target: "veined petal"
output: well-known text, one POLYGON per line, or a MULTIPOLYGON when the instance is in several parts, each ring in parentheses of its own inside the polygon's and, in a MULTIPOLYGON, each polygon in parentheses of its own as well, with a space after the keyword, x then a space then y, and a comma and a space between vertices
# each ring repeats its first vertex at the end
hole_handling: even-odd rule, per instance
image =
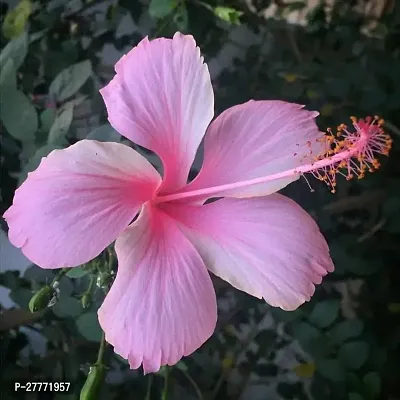
POLYGON ((118 143, 103 143, 95 141, 83 140, 64 150, 55 150, 42 160, 39 166, 16 191, 13 204, 4 215, 9 227, 9 239, 14 246, 19 247, 30 260, 44 268, 73 267, 84 263, 95 257, 106 247, 129 225, 143 203, 152 198, 162 178, 146 159, 129 147, 118 143))
POLYGON ((129 360, 131 368, 138 368, 142 363, 145 372, 157 372, 162 365, 173 365, 184 356, 189 355, 202 345, 213 334, 217 316, 215 294, 209 274, 200 256, 194 247, 178 228, 173 220, 158 209, 145 205, 137 221, 130 226, 116 241, 116 248, 119 264, 117 275, 112 287, 98 313, 100 323, 106 335, 106 340, 113 345, 116 353, 129 360))
MULTIPOLYGON (((301 105, 280 101, 251 101, 230 108, 221 114, 210 126, 205 137, 204 160, 202 168, 197 177, 181 192, 186 192, 253 179, 292 169, 310 161, 312 155, 317 155, 323 150, 323 143, 319 140, 325 135, 319 131, 314 119, 319 113, 305 110, 301 105)), ((224 196, 241 198, 245 197, 262 196, 276 192, 297 179, 299 175, 294 174, 289 177, 272 181, 234 189, 215 191, 207 197, 217 197, 224 196)))
POLYGON ((162 209, 181 224, 181 229, 195 246, 210 271, 230 283, 235 287, 259 298, 264 298, 270 305, 280 307, 285 310, 294 310, 306 301, 309 301, 315 290, 315 284, 321 283, 323 276, 334 269, 326 242, 312 218, 298 205, 290 199, 279 194, 273 194, 268 196, 249 199, 231 199, 227 198, 201 206, 166 203, 161 204, 162 209))
POLYGON ((214 114, 214 97, 208 69, 192 36, 186 36, 178 33, 171 39, 162 38, 149 41, 147 38, 143 40, 116 64, 116 75, 110 83, 100 91, 104 99, 107 108, 109 121, 116 130, 134 142, 153 151, 161 158, 164 168, 164 177, 160 193, 166 193, 181 188, 187 183, 188 173, 195 156, 197 149, 214 114))

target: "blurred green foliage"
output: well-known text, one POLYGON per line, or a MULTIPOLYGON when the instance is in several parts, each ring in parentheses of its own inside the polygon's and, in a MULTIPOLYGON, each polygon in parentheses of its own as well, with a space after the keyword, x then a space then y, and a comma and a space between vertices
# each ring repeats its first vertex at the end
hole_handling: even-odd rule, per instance
MULTIPOLYGON (((300 181, 283 190, 315 216, 330 246, 336 269, 317 290, 311 302, 290 313, 276 309, 233 289, 219 279, 214 279, 221 306, 217 332, 200 350, 168 370, 164 369, 154 376, 143 376, 142 372, 130 371, 126 362, 108 348, 105 355, 109 368, 100 399, 159 399, 163 394, 165 381, 168 375, 168 399, 258 399, 247 390, 257 385, 261 398, 356 400, 399 399, 400 323, 400 169, 399 156, 400 110, 400 3, 395 1, 333 1, 330 8, 323 0, 310 10, 303 1, 280 1, 254 0, 249 2, 208 0, 94 1, 32 1, 22 0, 13 10, 2 3, 2 50, 0 55, 1 183, 1 213, 10 206, 15 189, 49 152, 85 138, 107 141, 124 141, 107 123, 105 109, 97 91, 113 76, 112 68, 104 64, 101 53, 105 46, 113 46, 118 52, 126 52, 145 36, 170 36, 177 30, 194 35, 207 62, 218 60, 222 50, 228 47, 235 50, 234 60, 213 79, 217 114, 232 105, 252 99, 280 99, 300 103, 321 113, 318 120, 321 130, 347 122, 350 116, 380 115, 386 120, 385 128, 394 138, 394 148, 379 172, 360 181, 340 181, 337 195, 331 195, 328 189, 311 180, 312 194, 305 182, 300 181), (121 21, 128 17, 140 28, 127 33, 118 32, 121 21), (304 24, 288 24, 287 19, 295 11, 304 14, 304 24), (380 5, 378 14, 366 13, 370 3, 380 5), (264 11, 273 4, 273 12, 267 18, 264 11)), ((32 313, 21 310, 3 310, 1 329, 1 361, 2 399, 38 399, 71 400, 77 398, 92 364, 96 359, 101 333, 96 314, 116 267, 114 256, 105 251, 95 262, 69 272, 57 282, 58 301, 45 312, 32 313), (66 394, 14 393, 12 383, 19 380, 66 380, 72 382, 72 393, 66 394), (40 355, 27 345, 27 330, 39 332, 46 338, 46 352, 40 355)), ((3 265, 0 283, 11 290, 11 299, 26 310, 33 293, 55 279, 55 273, 32 266, 21 277, 3 265)))

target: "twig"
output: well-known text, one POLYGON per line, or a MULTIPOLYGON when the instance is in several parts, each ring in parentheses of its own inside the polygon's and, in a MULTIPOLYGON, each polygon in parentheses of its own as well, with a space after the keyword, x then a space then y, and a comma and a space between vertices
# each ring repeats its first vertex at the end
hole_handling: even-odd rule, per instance
POLYGON ((360 243, 370 238, 382 228, 386 223, 387 222, 385 218, 383 218, 369 230, 362 235, 357 239, 357 242, 360 243))
POLYGON ((179 369, 184 375, 187 379, 193 388, 199 400, 203 400, 203 396, 201 391, 197 384, 187 371, 183 369, 179 369))
POLYGON ((386 120, 385 121, 384 126, 386 127, 392 132, 399 136, 400 136, 400 130, 397 126, 386 120))
POLYGON ((300 64, 303 63, 303 59, 302 55, 298 46, 295 38, 293 34, 293 29, 291 26, 287 25, 286 25, 286 31, 289 42, 292 48, 292 50, 297 60, 300 64))
POLYGON ((328 204, 323 207, 324 211, 327 211, 333 213, 340 213, 344 211, 351 210, 357 208, 365 207, 368 203, 379 202, 383 199, 385 193, 381 190, 376 190, 365 194, 354 196, 347 196, 343 198, 328 204))
POLYGON ((11 329, 15 329, 19 327, 34 323, 34 322, 42 317, 43 312, 32 313, 28 310, 22 309, 12 309, 1 312, 0 317, 0 332, 7 331, 11 329))

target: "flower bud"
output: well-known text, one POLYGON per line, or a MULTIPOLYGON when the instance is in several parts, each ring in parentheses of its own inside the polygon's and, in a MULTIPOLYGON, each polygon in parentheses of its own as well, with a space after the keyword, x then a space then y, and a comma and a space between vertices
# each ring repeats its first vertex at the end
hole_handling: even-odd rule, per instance
POLYGON ((85 292, 81 299, 81 304, 84 309, 85 309, 89 308, 92 302, 92 297, 90 292, 85 292))
POLYGON ((36 293, 34 294, 29 303, 29 309, 32 313, 35 312, 41 311, 47 308, 52 301, 56 295, 56 292, 54 288, 48 285, 42 288, 36 293))
POLYGON ((111 284, 113 281, 113 275, 112 271, 111 273, 107 271, 105 272, 100 272, 97 277, 96 284, 99 288, 103 289, 107 289, 111 284))
POLYGON ((97 400, 100 396, 102 386, 104 382, 106 371, 106 367, 101 364, 96 364, 91 367, 85 383, 81 391, 80 396, 80 400, 97 400))

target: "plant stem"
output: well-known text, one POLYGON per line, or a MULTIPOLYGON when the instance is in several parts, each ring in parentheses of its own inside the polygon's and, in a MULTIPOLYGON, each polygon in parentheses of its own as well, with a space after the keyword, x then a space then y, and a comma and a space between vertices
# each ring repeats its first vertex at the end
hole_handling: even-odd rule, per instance
POLYGON ((187 371, 180 369, 180 370, 185 376, 193 388, 199 400, 203 400, 203 396, 201 391, 197 384, 187 371))
POLYGON ((168 400, 168 396, 169 380, 169 370, 167 366, 165 368, 164 386, 162 393, 161 399, 164 400, 168 400))
POLYGON ((60 281, 65 274, 71 269, 68 268, 63 268, 65 269, 61 269, 54 278, 51 284, 51 286, 55 283, 60 281))
POLYGON ((96 364, 102 364, 103 358, 107 343, 105 339, 105 334, 103 331, 98 354, 98 355, 97 359, 96 364))
POLYGON ((149 375, 146 394, 145 400, 150 400, 152 384, 153 382, 153 375, 151 375, 153 374, 149 375))

